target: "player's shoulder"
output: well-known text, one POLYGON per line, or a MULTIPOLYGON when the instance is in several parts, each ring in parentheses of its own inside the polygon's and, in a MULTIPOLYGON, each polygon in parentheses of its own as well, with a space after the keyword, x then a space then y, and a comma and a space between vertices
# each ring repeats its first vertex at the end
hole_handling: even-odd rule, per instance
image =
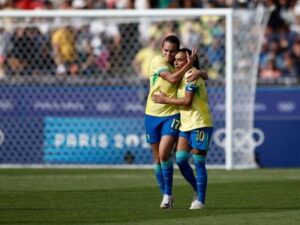
POLYGON ((187 79, 193 72, 197 70, 195 67, 190 68, 187 72, 186 72, 184 76, 185 76, 185 79, 187 79))
MULTIPOLYGON (((198 70, 194 67, 190 68, 185 74, 185 79, 186 79, 195 71, 196 71, 198 70)), ((188 84, 199 85, 203 82, 204 82, 203 78, 199 77, 197 80, 191 83, 188 84)))
POLYGON ((198 70, 194 67, 190 68, 186 73, 186 75, 190 75, 191 74, 195 71, 198 70))
POLYGON ((165 70, 165 68, 169 69, 170 66, 169 65, 164 59, 162 55, 158 55, 160 56, 155 56, 152 60, 151 65, 150 67, 154 70, 156 71, 162 69, 160 68, 164 68, 165 70))

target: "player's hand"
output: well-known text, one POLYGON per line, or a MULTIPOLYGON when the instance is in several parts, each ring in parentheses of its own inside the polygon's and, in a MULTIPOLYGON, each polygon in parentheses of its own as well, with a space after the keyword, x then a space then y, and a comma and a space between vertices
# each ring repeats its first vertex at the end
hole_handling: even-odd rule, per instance
POLYGON ((152 101, 156 103, 165 104, 166 102, 167 95, 164 93, 160 91, 158 92, 160 93, 154 93, 152 96, 152 101))
POLYGON ((193 82, 200 78, 205 79, 203 80, 207 80, 208 78, 207 72, 205 70, 199 69, 201 70, 195 70, 188 73, 187 72, 186 78, 186 82, 189 83, 193 82))
POLYGON ((192 50, 192 54, 190 55, 187 53, 186 52, 187 58, 187 63, 191 65, 193 64, 197 57, 197 51, 194 47, 192 50))

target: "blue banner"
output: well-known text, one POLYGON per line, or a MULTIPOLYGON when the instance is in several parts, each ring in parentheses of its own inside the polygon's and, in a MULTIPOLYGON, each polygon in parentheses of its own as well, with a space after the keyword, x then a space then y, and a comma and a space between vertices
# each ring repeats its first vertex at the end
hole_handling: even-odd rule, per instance
POLYGON ((257 147, 255 151, 258 164, 262 167, 300 167, 300 152, 299 148, 300 144, 300 119, 296 120, 285 120, 267 119, 262 120, 258 120, 255 122, 255 126, 260 129, 264 132, 265 138, 263 144, 257 147))
POLYGON ((28 117, 24 118, 0 118, 0 163, 13 164, 38 164, 43 163, 43 124, 43 120, 33 117, 28 117))
MULTIPOLYGON (((144 138, 143 121, 145 98, 147 90, 141 87, 129 87, 61 86, 0 86, 0 163, 69 163, 124 164, 132 163, 137 164, 152 163, 152 157, 144 138)), ((264 141, 256 150, 258 160, 261 166, 269 167, 292 166, 300 166, 300 153, 295 146, 300 146, 300 100, 300 89, 266 88, 258 88, 256 93, 255 114, 255 127, 261 129, 266 137, 264 141)), ((214 117, 216 129, 224 126, 224 90, 221 88, 209 90, 209 99, 221 98, 218 104, 211 104, 214 117)), ((225 158, 223 149, 216 147, 212 140, 213 151, 208 154, 208 163, 219 164, 224 164, 225 158)))
MULTIPOLYGON (((81 87, 72 86, 66 87, 51 87, 47 86, 43 87, 31 86, 0 86, 0 116, 31 116, 29 117, 44 116, 122 116, 127 117, 144 116, 145 95, 147 94, 147 89, 140 87, 98 87, 94 86, 90 87, 85 86, 81 87)), ((300 116, 300 89, 264 88, 259 88, 256 93, 255 112, 255 117, 276 116, 288 116, 296 117, 300 116)), ((215 118, 217 114, 224 118, 224 103, 225 99, 221 99, 219 105, 210 105, 215 118)), ((209 99, 224 98, 224 90, 221 88, 214 88, 213 91, 209 90, 209 99)))
POLYGON ((293 118, 298 117, 300 120, 300 89, 295 89, 297 88, 292 89, 274 88, 262 88, 257 90, 256 94, 255 109, 255 115, 257 119, 268 118, 275 117, 284 119, 289 118, 293 118))
POLYGON ((257 90, 256 105, 255 127, 261 129, 265 136, 264 141, 261 145, 257 147, 255 152, 258 163, 262 167, 300 167, 300 150, 299 152, 300 141, 300 88, 262 88, 257 90))
POLYGON ((102 118, 75 118, 77 117, 67 118, 50 117, 45 119, 44 139, 44 162, 51 163, 91 164, 152 164, 152 154, 149 146, 146 142, 145 134, 143 124, 143 118, 139 119, 113 118, 106 119, 102 118))
POLYGON ((132 88, 122 87, 90 87, 85 86, 81 87, 72 86, 68 87, 52 87, 18 86, 6 87, 2 86, 0 89, 0 116, 34 117, 55 116, 122 116, 127 117, 144 116, 144 101, 145 89, 133 87, 132 88))

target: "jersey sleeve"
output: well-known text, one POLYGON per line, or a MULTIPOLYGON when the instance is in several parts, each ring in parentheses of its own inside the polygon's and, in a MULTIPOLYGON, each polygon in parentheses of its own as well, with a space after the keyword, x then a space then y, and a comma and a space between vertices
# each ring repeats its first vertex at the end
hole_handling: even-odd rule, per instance
POLYGON ((196 84, 192 83, 187 83, 185 87, 185 91, 190 92, 195 92, 198 88, 196 84))
POLYGON ((151 62, 148 76, 150 77, 151 76, 159 76, 160 73, 165 71, 169 71, 170 70, 169 68, 162 56, 155 56, 157 57, 153 58, 152 62, 151 62))
MULTIPOLYGON (((197 81, 199 80, 194 81, 189 83, 186 82, 185 87, 185 91, 191 92, 195 92, 198 88, 197 81)), ((191 68, 193 69, 191 69, 185 73, 185 80, 186 78, 187 77, 196 69, 191 68)))

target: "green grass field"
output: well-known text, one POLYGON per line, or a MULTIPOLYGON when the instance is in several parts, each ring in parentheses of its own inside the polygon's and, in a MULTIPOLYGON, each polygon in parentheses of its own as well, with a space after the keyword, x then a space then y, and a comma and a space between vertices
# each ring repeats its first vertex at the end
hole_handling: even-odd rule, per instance
POLYGON ((300 225, 300 170, 295 169, 283 170, 261 170, 239 170, 235 171, 213 170, 208 171, 209 179, 206 208, 202 210, 188 210, 192 196, 192 191, 176 169, 174 177, 174 191, 175 201, 173 210, 159 209, 161 197, 155 183, 153 171, 149 169, 128 169, 0 169, 0 224, 10 225, 15 224, 46 225, 50 224, 61 225, 86 225, 107 224, 111 225, 140 224, 163 225, 167 224, 182 225, 234 225, 252 224, 261 225, 300 225))

